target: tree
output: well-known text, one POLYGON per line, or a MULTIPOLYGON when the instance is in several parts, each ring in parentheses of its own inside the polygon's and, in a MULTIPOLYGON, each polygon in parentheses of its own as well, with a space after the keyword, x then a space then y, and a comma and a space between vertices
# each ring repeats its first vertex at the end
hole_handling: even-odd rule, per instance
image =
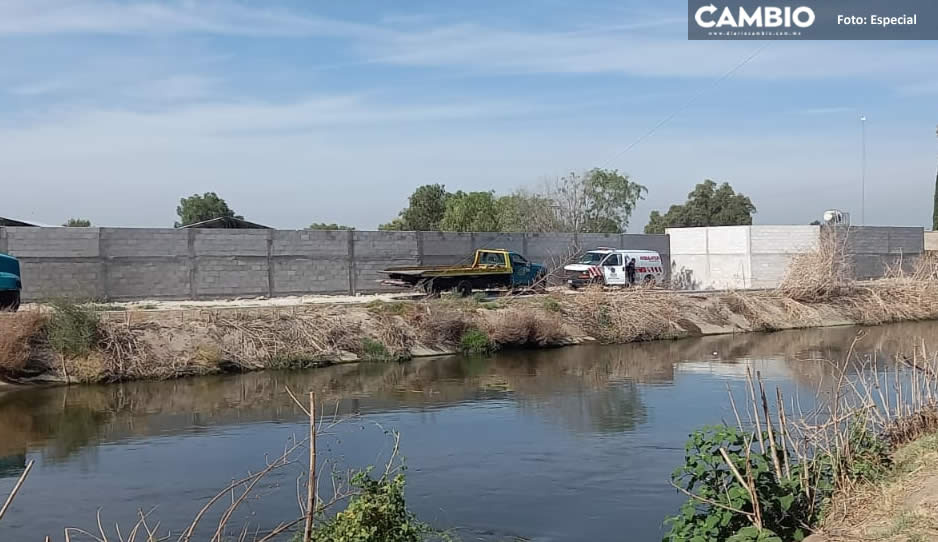
POLYGON ((630 217, 636 203, 644 198, 647 188, 630 180, 628 176, 621 174, 616 170, 610 170, 595 168, 582 175, 572 173, 559 179, 549 186, 547 196, 556 203, 558 216, 562 229, 569 232, 620 233, 627 229, 630 217))
POLYGON ((821 221, 817 220, 813 220, 809 225, 815 226, 819 226, 822 225, 821 221))
POLYGON ((446 208, 443 218, 439 224, 439 228, 444 231, 469 232, 500 232, 498 211, 494 191, 484 192, 466 192, 458 191, 446 198, 446 208))
POLYGON ((496 202, 496 210, 498 218, 499 232, 551 232, 563 230, 558 217, 557 206, 554 201, 544 195, 528 193, 522 190, 518 190, 512 194, 500 197, 496 202))
POLYGON ((66 227, 91 227, 92 225, 91 221, 87 219, 74 218, 70 218, 61 226, 66 227))
POLYGON ((714 181, 708 179, 697 185, 689 195, 684 205, 672 205, 663 217, 658 211, 652 211, 644 233, 664 233, 666 228, 715 226, 752 225, 752 214, 756 212, 756 208, 748 197, 740 193, 736 193, 728 183, 724 183, 718 187, 714 181))
POLYGON ((185 226, 213 219, 222 217, 243 219, 243 217, 235 214, 233 210, 228 207, 227 203, 214 192, 207 192, 202 195, 195 194, 187 198, 182 198, 176 211, 181 221, 175 223, 175 227, 185 226))
POLYGON ((380 225, 379 230, 430 231, 440 230, 440 223, 446 210, 446 201, 451 195, 445 191, 445 185, 437 184, 419 186, 409 198, 409 205, 399 213, 399 217, 389 223, 380 225))
POLYGON ((355 230, 355 228, 349 226, 341 225, 334 223, 329 224, 325 223, 312 223, 305 229, 314 230, 340 230, 344 231, 355 230))

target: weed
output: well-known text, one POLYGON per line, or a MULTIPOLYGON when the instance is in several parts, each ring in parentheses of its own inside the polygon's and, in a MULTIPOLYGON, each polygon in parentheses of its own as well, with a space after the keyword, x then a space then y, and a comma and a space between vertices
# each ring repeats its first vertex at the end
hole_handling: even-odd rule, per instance
POLYGON ((562 312, 562 306, 559 301, 551 297, 547 297, 542 301, 542 305, 544 309, 550 312, 558 313, 562 312))
MULTIPOLYGON (((377 480, 369 477, 369 471, 358 473, 352 477, 350 485, 357 491, 350 499, 345 509, 339 512, 333 517, 321 521, 314 534, 314 539, 318 541, 338 542, 419 542, 436 533, 428 526, 420 521, 406 507, 404 496, 405 479, 401 473, 393 478, 384 476, 377 480)), ((302 540, 300 532, 292 539, 296 542, 302 540)))
POLYGON ((460 338, 459 349, 462 353, 469 355, 482 355, 490 353, 496 349, 496 345, 485 331, 474 327, 466 330, 460 338))
POLYGON ((403 352, 394 353, 389 350, 386 345, 369 337, 364 337, 361 341, 361 347, 360 356, 365 361, 385 362, 402 361, 406 361, 410 357, 407 353, 403 352))
POLYGON ((398 301, 388 302, 381 300, 374 300, 365 305, 367 310, 375 314, 384 315, 405 315, 408 311, 409 304, 404 302, 398 301))
POLYGON ((58 299, 49 303, 52 309, 52 314, 46 325, 46 330, 49 343, 53 350, 63 355, 72 357, 83 356, 91 352, 99 338, 99 329, 100 321, 98 316, 92 308, 64 299, 58 299))

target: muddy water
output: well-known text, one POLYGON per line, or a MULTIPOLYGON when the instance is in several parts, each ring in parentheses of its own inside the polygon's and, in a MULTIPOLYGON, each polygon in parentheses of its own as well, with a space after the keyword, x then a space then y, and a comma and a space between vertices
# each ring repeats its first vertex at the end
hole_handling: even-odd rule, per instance
MULTIPOLYGON (((403 364, 361 364, 298 372, 274 372, 162 382, 20 391, 0 394, 0 496, 6 495, 28 459, 37 464, 11 510, 0 524, 0 541, 62 539, 63 526, 93 528, 99 507, 106 524, 131 524, 137 509, 151 510, 163 528, 183 528, 206 500, 231 480, 263 465, 265 455, 277 455, 292 435, 306 432, 306 420, 283 391, 285 385, 297 391, 313 390, 342 416, 358 414, 323 436, 320 453, 341 465, 358 466, 380 463, 392 447, 384 430, 400 430, 408 469, 408 502, 419 515, 436 526, 450 528, 463 540, 656 540, 663 534, 662 518, 676 510, 682 499, 668 486, 668 474, 681 462, 686 435, 699 426, 732 419, 725 388, 741 390, 747 366, 759 371, 768 382, 809 401, 820 383, 831 379, 832 368, 819 359, 842 359, 859 331, 849 327, 766 334, 749 334, 619 346, 582 346, 543 351, 505 352, 487 359, 449 358, 423 359, 403 364)), ((297 515, 296 479, 302 467, 296 464, 268 478, 257 499, 248 500, 239 519, 266 528, 297 515)), ((886 358, 936 334, 938 323, 917 323, 865 329, 856 350, 886 358)))

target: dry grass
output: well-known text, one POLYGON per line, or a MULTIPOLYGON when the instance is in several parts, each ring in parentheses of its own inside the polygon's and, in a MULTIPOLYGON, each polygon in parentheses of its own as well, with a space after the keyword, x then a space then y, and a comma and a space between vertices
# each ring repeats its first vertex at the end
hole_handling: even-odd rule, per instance
POLYGON ((507 310, 499 314, 493 319, 486 322, 486 331, 490 339, 499 346, 546 346, 559 344, 569 337, 559 320, 528 310, 507 310))
POLYGON ((0 372, 14 375, 26 369, 32 351, 31 342, 39 335, 44 322, 44 317, 37 311, 30 310, 16 313, 0 314, 0 372))
POLYGON ((680 301, 676 296, 648 289, 636 288, 613 293, 604 291, 600 288, 589 288, 582 295, 569 296, 561 302, 565 305, 565 312, 571 316, 573 321, 602 342, 613 343, 624 343, 644 340, 673 338, 684 333, 676 327, 676 321, 686 315, 679 305, 680 301))
POLYGON ((808 303, 824 302, 849 293, 853 284, 852 275, 846 253, 846 236, 837 236, 834 231, 824 228, 822 232, 817 251, 799 254, 794 257, 784 278, 778 289, 784 296, 796 301, 808 303))

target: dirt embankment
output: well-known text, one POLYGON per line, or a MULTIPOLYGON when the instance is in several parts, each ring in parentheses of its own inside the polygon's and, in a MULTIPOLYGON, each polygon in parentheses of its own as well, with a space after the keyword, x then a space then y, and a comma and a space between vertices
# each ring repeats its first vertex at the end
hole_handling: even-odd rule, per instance
POLYGON ((59 309, 35 309, 0 315, 0 371, 6 381, 50 380, 76 382, 92 382, 179 377, 223 372, 312 366, 357 360, 396 361, 412 357, 464 351, 482 353, 498 348, 559 346, 589 341, 621 343, 714 334, 931 319, 938 319, 938 281, 903 278, 856 285, 824 299, 797 300, 781 291, 684 294, 658 290, 554 292, 545 295, 502 298, 491 301, 475 297, 401 301, 375 300, 367 304, 313 304, 293 306, 164 310, 64 311, 80 321, 62 320, 59 309))

